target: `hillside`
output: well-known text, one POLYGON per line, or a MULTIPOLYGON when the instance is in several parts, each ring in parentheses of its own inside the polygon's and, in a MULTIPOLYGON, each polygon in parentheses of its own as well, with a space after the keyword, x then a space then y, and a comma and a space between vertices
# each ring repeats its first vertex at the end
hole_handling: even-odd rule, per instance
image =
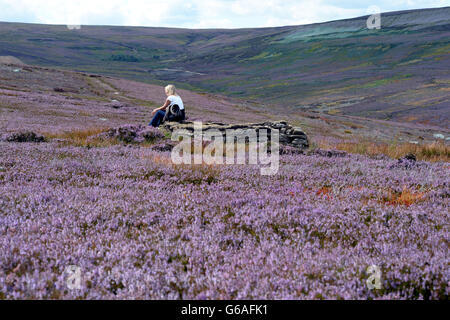
MULTIPOLYGON (((362 18, 310 26, 247 30, 192 30, 144 28, 83 27, 79 31, 56 26, 0 24, 0 300, 7 299, 169 299, 191 300, 350 299, 449 299, 448 245, 449 241, 450 130, 448 125, 448 38, 447 9, 393 13, 392 30, 382 29, 381 34, 355 31, 362 18), (280 153, 259 148, 258 163, 207 162, 203 155, 215 145, 204 141, 199 148, 187 148, 187 158, 201 156, 198 164, 176 164, 173 160, 175 142, 170 141, 170 130, 146 126, 151 117, 151 110, 164 103, 164 83, 179 83, 188 119, 232 123, 286 120, 293 126, 292 137, 307 133, 310 149, 280 146, 280 153), (261 175, 267 156, 276 169, 275 175, 261 175), (183 79, 175 79, 173 69, 182 70, 183 79), (370 285, 374 275, 376 287, 370 285)), ((214 148, 214 157, 223 160, 223 153, 214 148)))
MULTIPOLYGON (((280 154, 278 174, 271 176, 260 175, 261 165, 223 165, 217 164, 173 165, 164 132, 147 126, 148 141, 102 138, 109 127, 119 127, 122 132, 149 120, 150 110, 161 101, 163 87, 110 77, 41 67, 0 64, 0 299, 331 299, 449 299, 448 265, 449 147, 434 143, 429 147, 417 145, 417 160, 388 158, 379 153, 375 157, 314 148, 303 153, 280 154), (381 273, 382 289, 372 290, 368 286, 368 266, 377 265, 381 273), (67 284, 67 266, 74 266, 82 271, 79 288, 73 291, 67 284), (24 130, 31 130, 45 136, 22 141, 24 130)), ((284 113, 271 109, 260 111, 261 107, 218 95, 205 95, 181 90, 190 119, 217 119, 234 122, 285 117, 291 122, 300 122, 316 145, 322 138, 334 149, 342 139, 413 139, 433 140, 433 130, 416 125, 315 113, 284 113)), ((394 144, 402 158, 405 150, 394 144)))
POLYGON ((0 56, 13 56, 28 64, 72 69, 158 84, 171 81, 187 89, 204 92, 211 92, 243 99, 249 103, 275 108, 281 107, 284 112, 318 111, 323 114, 358 116, 439 126, 443 128, 450 128, 450 75, 450 7, 386 13, 382 14, 382 29, 369 31, 366 27, 366 17, 310 25, 273 28, 224 30, 201 30, 130 27, 84 26, 79 30, 70 30, 63 26, 8 23, 0 23, 0 56))
MULTIPOLYGON (((16 131, 21 129, 34 130, 41 133, 54 133, 75 130, 84 130, 114 127, 125 123, 138 124, 147 124, 151 118, 151 111, 162 104, 164 97, 163 87, 119 78, 43 67, 0 64, 0 132, 16 131)), ((301 126, 316 144, 320 144, 323 140, 336 139, 336 141, 359 142, 363 141, 395 143, 429 143, 437 140, 435 134, 441 134, 447 141, 450 136, 450 130, 431 126, 370 119, 352 116, 321 114, 310 111, 292 110, 282 107, 270 107, 216 94, 203 94, 181 89, 180 93, 185 103, 189 120, 216 121, 229 123, 244 122, 258 122, 272 120, 288 120, 291 124, 301 126)))

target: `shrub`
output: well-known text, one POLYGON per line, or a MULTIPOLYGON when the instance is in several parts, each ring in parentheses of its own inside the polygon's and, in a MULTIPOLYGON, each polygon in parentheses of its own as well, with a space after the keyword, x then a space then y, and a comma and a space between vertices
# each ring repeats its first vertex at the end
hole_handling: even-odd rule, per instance
POLYGON ((2 140, 4 140, 8 142, 21 142, 19 143, 26 142, 37 142, 37 143, 41 142, 45 142, 45 137, 41 135, 35 133, 31 131, 26 131, 22 132, 19 132, 10 134, 5 136, 2 140))

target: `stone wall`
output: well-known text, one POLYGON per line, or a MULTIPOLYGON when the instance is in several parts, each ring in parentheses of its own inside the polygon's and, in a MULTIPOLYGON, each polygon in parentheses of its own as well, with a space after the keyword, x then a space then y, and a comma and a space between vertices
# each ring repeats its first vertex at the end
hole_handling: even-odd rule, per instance
MULTIPOLYGON (((253 123, 231 124, 225 124, 217 122, 212 122, 202 123, 203 132, 209 129, 214 129, 223 132, 227 130, 236 130, 235 134, 238 136, 240 131, 244 137, 245 135, 245 131, 252 128, 258 132, 262 129, 266 129, 270 135, 270 129, 278 129, 280 136, 280 144, 289 146, 301 149, 305 149, 309 148, 309 142, 307 136, 300 127, 293 127, 285 121, 273 121, 275 122, 253 123)), ((170 131, 179 130, 186 130, 193 135, 194 129, 194 122, 188 121, 184 121, 183 123, 173 122, 167 122, 162 125, 162 127, 170 131)))

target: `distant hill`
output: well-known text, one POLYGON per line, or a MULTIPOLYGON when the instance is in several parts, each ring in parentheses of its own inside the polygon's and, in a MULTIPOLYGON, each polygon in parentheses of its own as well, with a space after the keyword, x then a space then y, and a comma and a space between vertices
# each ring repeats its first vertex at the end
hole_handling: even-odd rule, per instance
POLYGON ((95 26, 82 26, 80 30, 69 30, 66 26, 8 23, 0 23, 0 55, 14 56, 28 64, 58 67, 115 76, 158 84, 171 81, 187 89, 219 93, 270 106, 283 107, 288 111, 311 111, 334 115, 349 115, 450 127, 450 7, 383 13, 380 30, 369 30, 366 26, 367 16, 357 18, 310 25, 251 29, 220 29, 200 30, 160 28, 95 26))

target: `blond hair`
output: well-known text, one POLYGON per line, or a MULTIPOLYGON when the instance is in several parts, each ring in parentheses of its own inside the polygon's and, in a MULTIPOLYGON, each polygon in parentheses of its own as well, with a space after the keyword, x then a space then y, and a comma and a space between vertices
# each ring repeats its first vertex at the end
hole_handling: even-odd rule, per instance
POLYGON ((169 95, 173 95, 178 96, 177 91, 176 93, 176 88, 175 86, 170 84, 165 87, 165 92, 169 95))

